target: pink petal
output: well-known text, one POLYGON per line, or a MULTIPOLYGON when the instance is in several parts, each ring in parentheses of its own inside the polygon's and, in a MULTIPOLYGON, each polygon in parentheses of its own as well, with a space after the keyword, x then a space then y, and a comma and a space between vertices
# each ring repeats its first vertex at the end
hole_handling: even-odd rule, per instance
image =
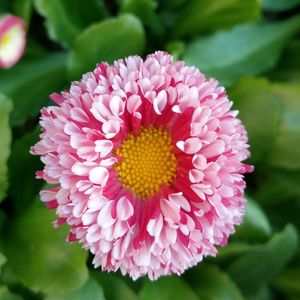
POLYGON ((113 157, 109 157, 111 158, 104 159, 100 161, 100 165, 104 167, 112 166, 114 164, 118 161, 117 158, 113 157))
POLYGON ((225 142, 222 140, 216 140, 214 143, 209 145, 205 147, 201 150, 201 154, 205 156, 207 158, 211 158, 219 155, 224 152, 225 148, 225 142))
POLYGON ((234 190, 230 187, 228 186, 223 184, 218 190, 221 196, 224 197, 228 198, 234 196, 234 190))
POLYGON ((188 200, 184 197, 182 193, 174 193, 169 195, 169 200, 173 202, 186 211, 191 211, 191 208, 188 200))
POLYGON ((134 211, 133 205, 131 203, 125 196, 122 196, 118 201, 116 208, 117 216, 119 220, 123 221, 127 220, 133 215, 134 211))
POLYGON ((189 171, 189 179, 191 183, 198 183, 202 181, 204 177, 204 173, 202 171, 195 169, 193 169, 189 171))
POLYGON ((120 122, 116 120, 110 120, 104 123, 103 122, 102 129, 103 133, 105 133, 105 137, 108 139, 112 138, 119 133, 120 129, 120 122))
POLYGON ((95 142, 96 148, 95 146, 95 151, 100 153, 100 157, 102 158, 106 156, 106 155, 110 153, 113 148, 113 143, 109 140, 96 140, 95 142))
POLYGON ((103 102, 103 97, 99 95, 98 102, 93 103, 92 107, 90 110, 94 117, 101 122, 104 122, 108 120, 112 115, 110 110, 103 102))
POLYGON ((169 244, 174 244, 176 242, 177 236, 177 230, 174 229, 168 226, 167 228, 166 226, 166 236, 169 244))
POLYGON ((85 164, 80 162, 76 162, 72 167, 72 169, 71 169, 74 174, 80 176, 88 176, 88 175, 90 171, 95 165, 94 163, 85 163, 85 164))
POLYGON ((158 93, 157 97, 154 98, 153 103, 154 111, 159 115, 161 115, 162 111, 165 109, 167 102, 167 94, 165 90, 163 90, 158 93))
POLYGON ((130 114, 131 114, 139 108, 142 103, 141 99, 139 95, 133 95, 129 97, 127 101, 127 109, 130 114))
POLYGON ((147 227, 147 231, 150 235, 155 237, 159 236, 160 233, 162 229, 163 225, 163 218, 161 214, 159 214, 158 218, 154 219, 150 219, 148 222, 147 227))
POLYGON ((125 106, 125 104, 122 99, 118 96, 113 96, 110 101, 109 104, 110 109, 113 115, 117 117, 123 114, 125 106))
POLYGON ((110 201, 104 205, 100 211, 97 218, 97 222, 101 227, 106 228, 112 226, 115 222, 116 220, 112 217, 112 213, 113 201, 110 201))
POLYGON ((88 116, 85 112, 84 110, 79 107, 74 107, 76 108, 72 108, 70 112, 71 118, 76 121, 83 123, 88 123, 90 120, 88 116))
POLYGON ((98 184, 102 186, 105 186, 107 182, 109 175, 109 174, 108 170, 104 167, 95 167, 97 168, 93 168, 89 173, 89 180, 93 183, 98 184))
POLYGON ((128 230, 129 227, 127 222, 125 222, 117 220, 114 226, 113 238, 117 239, 125 235, 128 230))
POLYGON ((192 161, 195 168, 200 169, 198 170, 202 170, 205 169, 207 165, 207 161, 205 157, 206 156, 204 156, 200 154, 195 154, 193 157, 192 161))
POLYGON ((201 149, 202 145, 201 140, 198 138, 190 138, 184 141, 178 141, 176 144, 177 147, 184 152, 188 154, 193 154, 197 152, 201 149))
POLYGON ((175 223, 179 222, 180 218, 180 212, 178 208, 175 204, 170 201, 165 199, 161 199, 160 204, 161 209, 162 213, 166 219, 174 221, 175 223))

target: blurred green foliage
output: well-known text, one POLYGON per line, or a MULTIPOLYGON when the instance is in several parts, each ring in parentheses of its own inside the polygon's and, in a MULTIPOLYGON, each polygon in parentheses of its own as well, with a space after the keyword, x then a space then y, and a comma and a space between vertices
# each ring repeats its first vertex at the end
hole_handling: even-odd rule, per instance
POLYGON ((0 0, 0 12, 19 15, 26 21, 28 33, 26 53, 20 62, 10 70, 0 70, 0 199, 1 203, 0 218, 1 237, 0 242, 0 300, 58 300, 67 299, 132 300, 169 299, 242 300, 300 299, 300 253, 298 245, 300 220, 300 0, 69 0, 0 0), (68 87, 69 80, 77 79, 101 60, 111 61, 132 54, 145 55, 159 49, 167 50, 177 59, 184 59, 188 64, 196 66, 209 76, 215 77, 226 86, 234 108, 238 109, 249 134, 252 156, 249 162, 255 165, 255 172, 247 177, 248 186, 247 191, 249 203, 244 223, 240 226, 227 247, 219 249, 220 253, 216 258, 208 258, 181 277, 170 276, 151 283, 146 277, 135 282, 118 274, 108 274, 91 268, 86 252, 78 246, 65 243, 67 228, 53 229, 51 223, 55 218, 54 213, 43 208, 37 196, 42 184, 33 177, 40 164, 38 158, 29 155, 29 147, 37 140, 39 129, 37 125, 39 110, 49 103, 48 94, 68 87))

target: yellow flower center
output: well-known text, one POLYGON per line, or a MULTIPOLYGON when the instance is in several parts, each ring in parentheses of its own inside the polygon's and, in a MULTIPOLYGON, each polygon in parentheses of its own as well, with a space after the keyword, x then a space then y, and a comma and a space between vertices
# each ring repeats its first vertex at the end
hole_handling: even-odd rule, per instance
POLYGON ((0 42, 0 48, 2 48, 6 47, 6 46, 9 42, 9 34, 4 34, 1 39, 0 42))
POLYGON ((153 195, 159 191, 161 184, 169 185, 175 176, 177 162, 175 154, 173 153, 171 135, 167 130, 159 128, 152 127, 142 127, 140 134, 136 136, 129 134, 128 138, 123 142, 122 146, 115 151, 116 155, 121 156, 122 160, 114 166, 117 171, 121 182, 124 187, 129 189, 143 200, 148 197, 153 195))

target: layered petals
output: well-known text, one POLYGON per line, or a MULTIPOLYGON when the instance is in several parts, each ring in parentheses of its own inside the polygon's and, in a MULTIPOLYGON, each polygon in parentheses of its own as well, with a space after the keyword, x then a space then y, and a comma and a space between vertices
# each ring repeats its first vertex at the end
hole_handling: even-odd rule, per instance
POLYGON ((128 274, 134 279, 147 274, 152 281, 160 276, 175 273, 180 274, 209 255, 217 255, 216 245, 226 245, 229 235, 234 232, 234 226, 242 222, 246 204, 243 194, 245 187, 243 174, 253 169, 241 161, 249 157, 246 131, 231 106, 224 89, 213 79, 208 79, 196 68, 187 66, 182 62, 174 62, 171 56, 164 52, 157 52, 148 56, 144 61, 138 55, 116 61, 113 65, 99 64, 93 72, 85 74, 80 82, 73 82, 70 91, 51 95, 57 106, 43 108, 40 123, 43 129, 40 140, 31 150, 32 154, 40 155, 45 166, 37 175, 55 187, 41 192, 41 198, 49 209, 55 209, 58 217, 57 226, 64 222, 70 225, 69 241, 77 240, 94 254, 94 265, 108 271, 120 269, 123 274, 128 274), (167 171, 160 173, 148 157, 149 153, 164 163, 158 166, 167 171), (168 153, 170 162, 163 160, 161 153, 168 153), (135 147, 140 147, 140 152, 134 153, 135 147), (150 143, 152 134, 156 144, 150 143), (146 147, 140 146, 145 141, 146 147), (120 151, 123 145, 126 150, 120 151))

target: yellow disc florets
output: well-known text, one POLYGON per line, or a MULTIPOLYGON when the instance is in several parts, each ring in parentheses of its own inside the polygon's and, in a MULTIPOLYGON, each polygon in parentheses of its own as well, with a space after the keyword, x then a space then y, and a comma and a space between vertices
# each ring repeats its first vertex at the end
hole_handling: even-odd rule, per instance
POLYGON ((116 155, 122 157, 121 161, 114 166, 117 171, 121 182, 124 187, 129 189, 143 200, 148 197, 153 195, 158 192, 162 184, 169 185, 174 178, 176 170, 176 157, 172 149, 172 142, 170 134, 167 130, 151 126, 147 128, 143 127, 138 136, 129 133, 129 135, 120 148, 116 149, 116 155))

